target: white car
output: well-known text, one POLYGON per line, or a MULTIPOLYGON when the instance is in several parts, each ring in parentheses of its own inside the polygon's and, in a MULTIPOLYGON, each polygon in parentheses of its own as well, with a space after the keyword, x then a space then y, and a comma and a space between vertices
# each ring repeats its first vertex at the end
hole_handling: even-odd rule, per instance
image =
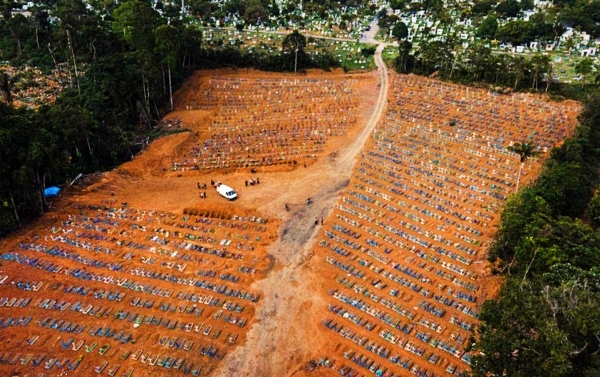
POLYGON ((229 200, 233 200, 237 199, 237 194, 234 189, 224 184, 221 183, 217 185, 216 189, 219 194, 229 200))

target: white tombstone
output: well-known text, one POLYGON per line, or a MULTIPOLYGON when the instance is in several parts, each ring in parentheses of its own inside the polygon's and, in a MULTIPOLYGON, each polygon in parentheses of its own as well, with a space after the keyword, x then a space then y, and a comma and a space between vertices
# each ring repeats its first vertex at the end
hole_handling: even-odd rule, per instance
POLYGON ((590 41, 590 35, 588 35, 585 31, 581 33, 582 42, 586 44, 590 41))
POLYGON ((592 47, 591 48, 587 48, 582 50, 581 52, 583 57, 588 57, 595 56, 596 54, 596 48, 592 47))

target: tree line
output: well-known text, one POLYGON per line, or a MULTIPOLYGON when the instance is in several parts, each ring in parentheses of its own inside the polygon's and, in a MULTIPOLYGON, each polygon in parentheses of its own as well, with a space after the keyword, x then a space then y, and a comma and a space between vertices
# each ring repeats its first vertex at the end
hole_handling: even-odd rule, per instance
POLYGON ((15 79, 6 72, 0 72, 0 87, 3 100, 0 104, 0 227, 0 237, 21 226, 24 220, 40 215, 48 207, 42 191, 45 187, 70 181, 79 173, 89 173, 107 170, 131 158, 137 150, 133 142, 138 136, 154 136, 156 123, 173 107, 173 92, 194 69, 234 65, 253 67, 269 70, 290 71, 314 67, 328 68, 337 65, 336 60, 325 54, 313 59, 304 52, 306 41, 302 35, 292 33, 284 40, 283 51, 272 56, 243 54, 236 49, 206 50, 201 49, 202 32, 193 24, 189 22, 178 5, 160 5, 156 8, 147 0, 128 0, 119 3, 75 0, 62 0, 39 3, 28 9, 30 17, 14 11, 16 4, 8 0, 0 0, 0 59, 14 66, 38 66, 45 74, 60 73, 60 93, 54 102, 46 104, 35 110, 13 107, 11 93, 15 79))
MULTIPOLYGON (((11 106, 10 88, 3 93, 4 102, 0 107, 0 236, 20 226, 23 220, 41 214, 48 206, 42 192, 48 184, 61 184, 81 173, 101 171, 125 161, 134 153, 131 142, 136 135, 149 133, 156 121, 170 109, 172 90, 200 60, 201 32, 179 21, 178 12, 165 12, 161 14, 151 7, 149 2, 129 1, 116 4, 75 0, 61 0, 33 5, 30 17, 13 11, 13 2, 2 3, 3 15, 0 24, 0 45, 1 59, 10 62, 11 67, 37 66, 47 74, 61 72, 60 93, 56 100, 35 110, 17 109, 11 106)), ((6 84, 10 77, 4 74, 6 84)))
POLYGON ((578 95, 590 88, 584 82, 600 83, 600 75, 595 71, 593 58, 582 58, 575 64, 574 69, 581 84, 576 92, 567 86, 559 84, 557 75, 551 62, 551 55, 544 52, 547 45, 570 52, 577 44, 573 37, 560 40, 569 26, 578 32, 587 32, 590 37, 589 47, 593 45, 594 38, 600 36, 600 0, 580 0, 554 1, 543 10, 539 9, 525 17, 525 13, 534 11, 534 2, 530 0, 507 0, 501 1, 481 0, 468 7, 462 7, 457 4, 445 6, 441 1, 431 0, 415 3, 399 0, 391 1, 391 7, 406 13, 424 9, 435 23, 432 27, 424 26, 412 43, 407 40, 410 31, 397 15, 390 14, 384 9, 378 12, 379 25, 390 31, 399 44, 397 57, 394 63, 398 72, 426 75, 436 74, 442 79, 467 84, 483 84, 520 90, 555 92, 568 96, 578 95), (509 53, 495 48, 503 44, 528 45, 533 41, 537 45, 527 54, 509 53), (443 36, 432 36, 433 27, 446 30, 443 36), (470 27, 455 25, 456 21, 473 23, 470 27))
MULTIPOLYGON (((449 38, 445 41, 433 40, 425 44, 421 43, 421 47, 413 49, 413 44, 405 40, 399 41, 398 54, 394 62, 396 70, 400 73, 413 73, 427 76, 434 74, 441 79, 469 85, 486 85, 496 87, 508 88, 518 91, 526 90, 561 94, 566 97, 575 97, 587 92, 595 90, 594 85, 583 84, 589 78, 594 78, 592 58, 584 58, 575 65, 575 72, 580 75, 580 85, 565 85, 558 82, 551 60, 551 56, 538 53, 530 55, 496 53, 487 45, 481 42, 472 44, 465 48, 461 47, 463 42, 456 38, 449 38), (569 88, 578 87, 577 93, 569 92, 569 88)), ((596 84, 600 82, 600 74, 594 80, 596 84)))
POLYGON ((473 359, 473 375, 478 376, 498 375, 517 376, 600 376, 600 192, 599 188, 600 156, 600 96, 596 94, 581 116, 575 135, 558 148, 554 148, 535 184, 522 190, 510 198, 502 215, 498 236, 490 250, 489 257, 495 268, 495 273, 504 275, 505 281, 498 297, 485 302, 480 313, 481 323, 472 340, 476 355, 473 359))

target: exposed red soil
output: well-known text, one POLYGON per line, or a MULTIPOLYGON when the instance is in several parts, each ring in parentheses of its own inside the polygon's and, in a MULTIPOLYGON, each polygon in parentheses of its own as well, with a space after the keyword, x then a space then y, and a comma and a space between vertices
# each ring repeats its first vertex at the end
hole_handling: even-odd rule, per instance
MULTIPOLYGON (((342 355, 349 350, 363 354, 397 376, 411 373, 388 358, 395 354, 436 375, 446 375, 450 364, 463 371, 469 367, 462 359, 417 338, 419 332, 463 350, 468 332, 449 319, 458 316, 474 324, 478 320, 434 299, 441 294, 477 311, 484 299, 496 293, 502 281, 490 276, 485 253, 496 231, 505 197, 516 190, 518 158, 493 144, 506 146, 530 137, 541 147, 555 145, 572 132, 579 106, 572 103, 549 103, 528 95, 500 96, 424 78, 391 74, 387 111, 364 146, 362 142, 379 91, 377 73, 346 75, 340 72, 315 72, 294 76, 243 70, 198 71, 175 96, 176 110, 166 118, 180 121, 184 131, 154 141, 143 153, 121 167, 64 190, 51 211, 33 225, 2 241, 2 253, 15 252, 62 265, 62 273, 52 273, 4 259, 0 274, 9 276, 0 289, 0 297, 31 297, 28 308, 0 307, 0 318, 32 316, 31 324, 2 328, 2 352, 7 360, 21 354, 14 364, 0 363, 0 375, 52 374, 89 375, 103 361, 120 366, 118 374, 134 367, 134 375, 175 375, 183 372, 131 359, 136 350, 186 359, 184 364, 204 365, 201 375, 230 376, 334 376, 344 364, 364 376, 372 373, 342 355), (260 296, 256 302, 181 284, 130 274, 137 267, 183 278, 205 280, 260 296), (63 271, 78 268, 174 290, 169 298, 109 284, 78 279, 63 271), (210 334, 141 324, 113 318, 119 310, 214 327, 210 334), (195 304, 204 311, 197 316, 177 309, 193 302, 176 297, 179 292, 208 296, 245 306, 241 313, 206 304, 195 304), (122 263, 122 272, 20 247, 19 243, 53 246, 107 263, 122 263), (78 312, 38 308, 37 302, 46 298, 105 307, 113 312, 98 318, 78 312), (385 311, 413 329, 406 334, 359 308, 335 299, 332 289, 362 300, 374 310, 385 311), (21 364, 19 359, 29 354, 74 361, 80 353, 84 359, 76 371, 21 364), (329 319, 393 352, 384 358, 321 324, 329 319), (122 302, 63 292, 72 285, 127 293, 122 302), (88 326, 80 335, 38 326, 48 316, 88 326), (89 335, 95 325, 131 333, 135 344, 89 335), (211 186, 211 180, 234 186, 240 197, 234 202, 225 201, 211 186), (195 341, 190 352, 158 345, 163 336, 195 341), (61 342, 72 338, 99 345, 94 351, 63 349, 61 342), (328 309, 332 304, 376 326, 371 331, 328 309), (462 219, 431 206, 426 201, 453 202, 462 219), (184 249, 187 243, 230 252, 224 257, 184 249), (416 315, 410 319, 384 306, 382 298, 398 303, 416 315), (226 353, 222 360, 202 355, 197 348, 210 345, 226 353), (38 292, 22 290, 10 282, 45 282, 38 292), (136 297, 156 301, 152 309, 136 308, 129 303, 136 297), (305 125, 295 141, 277 137, 278 133, 291 132, 300 122, 305 125), (420 286, 419 292, 389 278, 389 272, 420 286), (419 305, 424 302, 446 309, 442 316, 436 316, 419 305), (227 314, 247 319, 244 327, 222 321, 227 314), (114 250, 114 255, 87 250, 86 242, 114 250), (322 121, 326 117, 333 124, 342 119, 346 121, 336 134, 322 121), (399 264, 422 274, 417 279, 393 268, 399 264), (407 343, 424 349, 430 361, 408 350, 407 343), (399 230, 432 244, 427 247, 398 234, 399 230), (474 303, 451 296, 459 291, 472 293, 474 303), (197 146, 210 139, 215 141, 209 154, 197 146), (399 336, 394 344, 381 336, 386 330, 399 336), (176 305, 174 313, 157 308, 160 302, 176 305), (438 331, 424 328, 425 321, 439 321, 438 331), (236 283, 219 278, 227 272, 240 278, 236 283), (345 271, 330 263, 333 258, 354 270, 345 271), (215 277, 198 276, 195 271, 216 270, 215 277), (41 338, 31 347, 25 342, 37 333, 41 338), (55 239, 58 235, 80 242, 76 245, 55 239), (333 368, 316 365, 320 358, 333 363, 333 368), (380 297, 379 301, 367 297, 361 286, 380 297), (130 242, 147 245, 145 250, 125 246, 130 242), (105 344, 112 346, 103 357, 97 348, 105 344), (159 248, 178 251, 177 256, 157 252, 159 248), (450 250, 454 256, 439 254, 437 246, 450 250), (237 94, 236 102, 225 102, 226 94, 237 94), (183 270, 162 263, 187 263, 183 270), (470 291, 459 284, 476 284, 478 289, 470 291), (78 228, 95 223, 104 229, 78 228), (235 92, 231 85, 243 85, 244 91, 235 92), (238 336, 234 344, 228 343, 230 333, 238 336), (86 233, 107 239, 86 239, 86 233), (260 183, 246 186, 246 182, 259 178, 260 183), (390 295, 390 288, 399 290, 397 297, 390 295), (346 256, 332 250, 345 248, 346 256), (267 106, 277 112, 270 118, 267 106)), ((529 183, 538 173, 548 151, 524 165, 520 186, 529 183)))

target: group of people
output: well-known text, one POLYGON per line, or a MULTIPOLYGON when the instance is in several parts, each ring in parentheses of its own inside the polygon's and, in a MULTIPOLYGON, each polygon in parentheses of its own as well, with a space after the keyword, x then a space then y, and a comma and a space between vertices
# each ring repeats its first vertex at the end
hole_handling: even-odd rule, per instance
MULTIPOLYGON (((207 187, 206 183, 203 183, 197 182, 197 188, 200 190, 205 190, 207 187)), ((199 198, 203 199, 207 198, 207 194, 206 191, 200 191, 199 194, 199 198)))
POLYGON ((248 180, 245 180, 245 185, 246 187, 250 185, 251 186, 257 185, 260 184, 260 180, 257 176, 257 178, 252 178, 248 180))

